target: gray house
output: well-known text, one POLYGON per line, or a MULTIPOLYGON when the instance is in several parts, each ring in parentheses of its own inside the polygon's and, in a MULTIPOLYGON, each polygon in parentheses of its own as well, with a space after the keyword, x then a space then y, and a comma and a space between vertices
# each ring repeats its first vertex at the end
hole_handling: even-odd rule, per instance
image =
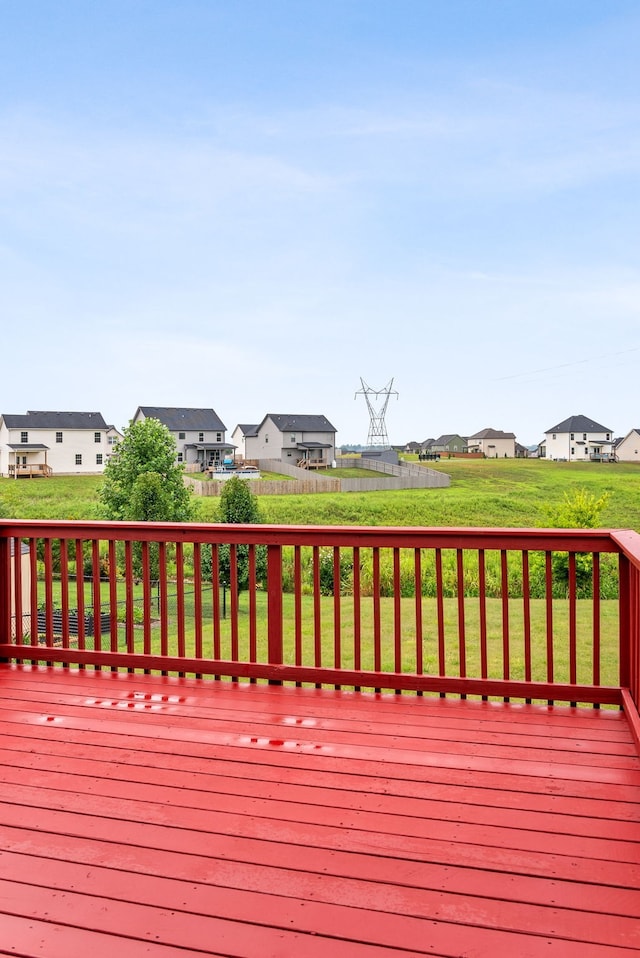
POLYGON ((335 443, 336 429, 324 415, 288 414, 267 414, 258 426, 253 434, 245 434, 245 457, 250 460, 275 459, 303 468, 320 468, 330 466, 335 457, 335 443))
POLYGON ((224 458, 233 452, 234 446, 226 440, 226 427, 213 409, 209 408, 165 407, 139 406, 133 418, 134 423, 150 418, 157 419, 166 426, 173 436, 176 444, 177 461, 193 468, 203 470, 209 466, 222 465, 224 458))
POLYGON ((429 447, 423 450, 428 453, 461 453, 467 451, 467 440, 463 437, 457 434, 444 434, 434 440, 431 440, 429 447))

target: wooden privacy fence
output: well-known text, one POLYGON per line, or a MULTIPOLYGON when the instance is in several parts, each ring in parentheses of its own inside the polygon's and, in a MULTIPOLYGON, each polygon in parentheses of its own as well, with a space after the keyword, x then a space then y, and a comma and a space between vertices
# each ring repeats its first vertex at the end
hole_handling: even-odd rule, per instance
POLYGON ((31 521, 1 520, 0 525, 0 655, 6 659, 79 664, 84 667, 151 670, 262 680, 465 696, 488 696, 621 706, 639 698, 640 535, 627 531, 244 526, 240 525, 31 521), (67 626, 70 610, 77 610, 77 635, 67 626), (87 613, 94 618, 92 638, 83 624, 87 613), (62 635, 54 627, 54 610, 61 613, 62 635), (36 636, 24 622, 39 622, 36 636), (221 587, 229 607, 222 608, 221 587))

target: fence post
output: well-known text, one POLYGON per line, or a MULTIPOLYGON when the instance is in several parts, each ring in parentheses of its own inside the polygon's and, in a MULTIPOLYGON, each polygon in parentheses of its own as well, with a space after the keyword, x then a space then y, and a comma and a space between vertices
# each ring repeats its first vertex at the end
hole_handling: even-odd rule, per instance
MULTIPOLYGON (((268 664, 273 665, 283 665, 283 639, 282 632, 283 614, 282 591, 282 546, 272 544, 267 546, 267 582, 268 604, 268 664)), ((270 684, 282 684, 276 680, 270 680, 270 684)))

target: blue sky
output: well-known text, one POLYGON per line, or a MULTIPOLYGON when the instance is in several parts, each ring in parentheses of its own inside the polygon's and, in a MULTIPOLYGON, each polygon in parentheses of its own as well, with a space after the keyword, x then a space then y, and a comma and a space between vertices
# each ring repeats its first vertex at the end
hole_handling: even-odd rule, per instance
POLYGON ((369 423, 359 378, 378 390, 393 378, 398 394, 386 412, 389 439, 398 443, 454 431, 466 436, 486 427, 513 431, 523 444, 538 442, 547 428, 570 415, 584 413, 622 435, 640 424, 640 191, 640 2, 623 0, 130 0, 0 0, 0 314, 3 332, 0 412, 20 413, 30 409, 100 410, 108 421, 124 426, 140 405, 213 406, 228 427, 261 420, 266 413, 323 413, 337 426, 339 442, 365 442, 369 423))

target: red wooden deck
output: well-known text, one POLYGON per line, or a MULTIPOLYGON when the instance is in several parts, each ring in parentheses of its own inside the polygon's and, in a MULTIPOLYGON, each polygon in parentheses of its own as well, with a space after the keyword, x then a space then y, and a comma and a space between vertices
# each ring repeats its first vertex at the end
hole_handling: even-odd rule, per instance
POLYGON ((640 759, 621 711, 542 707, 167 678, 144 675, 1 665, 0 670, 1 837, 0 846, 0 954, 47 958, 168 956, 323 956, 554 956, 583 958, 640 955, 640 759))

